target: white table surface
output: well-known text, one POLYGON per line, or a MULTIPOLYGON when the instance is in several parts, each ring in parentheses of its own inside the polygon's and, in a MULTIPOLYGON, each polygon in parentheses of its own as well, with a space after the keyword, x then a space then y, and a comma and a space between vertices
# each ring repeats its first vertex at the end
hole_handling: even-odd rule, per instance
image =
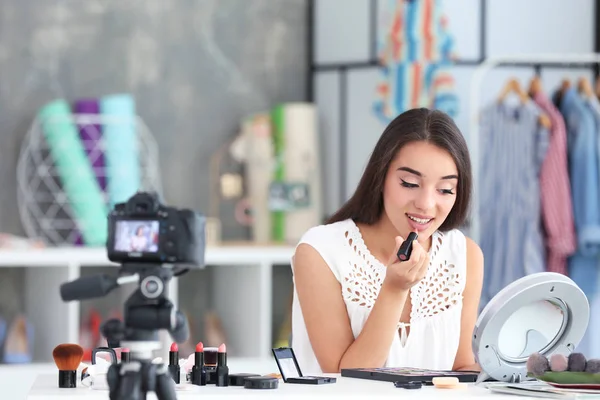
MULTIPOLYGON (((177 399, 195 399, 202 398, 229 399, 251 398, 312 399, 360 399, 409 397, 419 399, 457 399, 491 397, 495 399, 509 398, 514 400, 516 396, 494 394, 483 388, 469 385, 465 388, 453 389, 439 389, 428 386, 421 389, 410 390, 397 388, 390 382, 384 382, 342 377, 337 376, 339 380, 335 384, 317 385, 286 384, 280 381, 278 389, 262 390, 252 390, 241 387, 217 387, 213 385, 202 386, 184 385, 187 390, 180 388, 176 391, 177 399)), ((95 390, 85 387, 80 387, 73 389, 61 389, 57 387, 57 376, 53 374, 41 374, 37 378, 27 398, 29 400, 56 399, 79 400, 108 400, 108 390, 95 390)), ((156 396, 152 393, 148 395, 148 400, 155 400, 156 396)))
MULTIPOLYGON (((176 390, 177 399, 196 399, 200 396, 210 396, 206 398, 239 399, 241 395, 253 398, 309 398, 313 400, 323 399, 366 400, 373 398, 388 398, 409 397, 417 399, 440 399, 488 398, 500 400, 509 399, 516 400, 527 397, 493 393, 483 387, 470 384, 465 388, 457 389, 437 389, 433 387, 411 390, 397 388, 390 382, 385 382, 341 377, 337 375, 330 375, 337 377, 337 383, 317 386, 310 385, 286 384, 280 380, 278 389, 268 390, 252 390, 241 387, 218 387, 211 385, 200 387, 185 385, 190 390, 176 390)), ((31 365, 9 365, 0 366, 0 400, 39 400, 43 399, 92 400, 109 399, 107 390, 94 390, 80 385, 75 389, 60 389, 57 385, 57 369, 53 364, 35 364, 31 365)), ((277 373, 275 361, 262 359, 232 359, 228 361, 231 373, 240 373, 249 372, 261 374, 277 373)), ((148 396, 148 400, 157 399, 152 392, 148 396)))

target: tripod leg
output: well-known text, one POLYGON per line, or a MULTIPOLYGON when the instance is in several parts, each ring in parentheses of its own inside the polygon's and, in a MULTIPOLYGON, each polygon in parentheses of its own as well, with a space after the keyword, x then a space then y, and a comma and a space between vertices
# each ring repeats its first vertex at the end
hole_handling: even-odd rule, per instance
POLYGON ((113 364, 110 368, 107 376, 107 380, 109 384, 110 392, 109 394, 110 400, 145 400, 145 395, 142 395, 142 366, 140 362, 136 361, 132 361, 125 364, 113 364), (118 375, 113 374, 109 377, 108 375, 111 375, 111 369, 118 371, 118 375))
POLYGON ((169 373, 167 366, 165 364, 161 364, 156 366, 156 380, 155 393, 158 400, 176 400, 175 383, 169 373))
POLYGON ((109 396, 111 400, 116 399, 116 393, 117 393, 120 380, 120 368, 122 364, 112 364, 109 368, 107 372, 107 383, 109 387, 109 396))

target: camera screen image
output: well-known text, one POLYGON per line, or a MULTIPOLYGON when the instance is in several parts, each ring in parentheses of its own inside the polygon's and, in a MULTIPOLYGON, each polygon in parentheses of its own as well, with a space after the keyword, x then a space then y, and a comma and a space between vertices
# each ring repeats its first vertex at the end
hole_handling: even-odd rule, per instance
POLYGON ((114 250, 120 252, 146 252, 155 253, 158 251, 159 229, 159 221, 148 221, 122 220, 116 222, 115 233, 115 241, 114 250))

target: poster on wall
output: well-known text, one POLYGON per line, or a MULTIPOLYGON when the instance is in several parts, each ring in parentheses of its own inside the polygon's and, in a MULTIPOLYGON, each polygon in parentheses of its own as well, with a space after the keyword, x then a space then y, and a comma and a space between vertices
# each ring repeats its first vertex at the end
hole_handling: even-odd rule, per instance
POLYGON ((381 81, 377 84, 374 111, 378 119, 387 124, 399 114, 411 108, 426 107, 441 110, 455 118, 459 111, 458 98, 454 90, 454 78, 452 74, 453 40, 448 29, 448 21, 443 12, 443 8, 440 0, 388 0, 380 2, 380 13, 378 23, 378 56, 380 63, 381 81))

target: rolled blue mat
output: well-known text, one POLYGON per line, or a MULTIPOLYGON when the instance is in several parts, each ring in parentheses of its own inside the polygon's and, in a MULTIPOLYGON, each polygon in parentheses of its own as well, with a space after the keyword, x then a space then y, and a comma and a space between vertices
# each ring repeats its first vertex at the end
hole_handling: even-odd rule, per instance
POLYGON ((65 100, 60 99, 49 103, 42 107, 39 113, 39 121, 63 187, 76 218, 86 245, 105 245, 107 237, 107 210, 100 187, 87 156, 76 126, 73 121, 69 104, 65 100))
POLYGON ((100 98, 100 109, 103 116, 103 135, 105 146, 104 154, 107 174, 107 188, 110 207, 114 207, 116 203, 125 202, 138 191, 141 183, 139 161, 139 151, 138 146, 135 104, 133 97, 127 94, 116 94, 100 98))

